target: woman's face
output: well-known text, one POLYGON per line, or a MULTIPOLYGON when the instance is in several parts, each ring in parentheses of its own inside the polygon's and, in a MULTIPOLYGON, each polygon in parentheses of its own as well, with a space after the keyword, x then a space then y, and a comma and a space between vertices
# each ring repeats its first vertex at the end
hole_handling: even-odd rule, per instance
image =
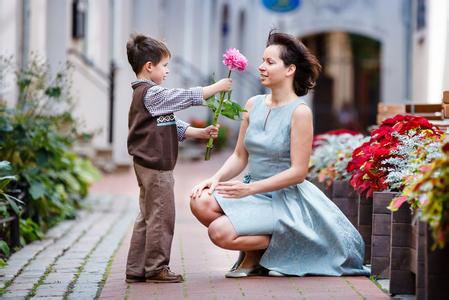
POLYGON ((270 88, 280 83, 290 74, 292 74, 291 67, 285 66, 284 62, 280 59, 281 47, 283 46, 275 45, 271 45, 265 49, 263 54, 262 63, 258 68, 260 75, 260 79, 263 86, 270 88))

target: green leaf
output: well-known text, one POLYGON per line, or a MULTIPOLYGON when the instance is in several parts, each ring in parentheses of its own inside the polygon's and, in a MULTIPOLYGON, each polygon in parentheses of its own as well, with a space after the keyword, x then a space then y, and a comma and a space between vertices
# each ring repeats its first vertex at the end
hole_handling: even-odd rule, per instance
POLYGON ((0 241, 0 250, 4 255, 8 257, 10 254, 10 250, 8 245, 5 241, 1 240, 0 241))
POLYGON ((16 198, 7 194, 4 194, 5 199, 6 199, 10 206, 17 215, 21 214, 20 213, 20 210, 16 203, 16 202, 19 203, 23 204, 23 202, 16 198))
POLYGON ((36 200, 44 196, 46 191, 46 190, 43 184, 39 182, 32 182, 31 184, 30 182, 30 187, 29 192, 33 199, 36 200))
POLYGON ((11 165, 9 161, 0 161, 0 170, 8 171, 11 170, 11 165))
MULTIPOLYGON (((2 259, 0 257, 0 269, 5 267, 6 266, 6 262, 2 259)), ((2 291, 0 288, 0 293, 1 295, 1 291, 2 291)))

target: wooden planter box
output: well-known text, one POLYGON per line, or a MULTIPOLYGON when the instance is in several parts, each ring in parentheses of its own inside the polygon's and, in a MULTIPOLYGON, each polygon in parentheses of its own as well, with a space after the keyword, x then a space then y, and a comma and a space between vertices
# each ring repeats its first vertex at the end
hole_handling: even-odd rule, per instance
POLYGON ((425 290, 423 298, 417 297, 417 300, 425 299, 426 300, 449 299, 449 246, 447 243, 445 248, 432 251, 431 249, 433 242, 430 231, 427 224, 424 225, 424 245, 425 249, 424 260, 424 284, 425 290))
POLYGON ((412 223, 413 215, 408 203, 404 203, 399 210, 391 214, 391 234, 390 265, 390 287, 389 289, 391 294, 414 294, 417 286, 417 281, 416 274, 419 274, 418 258, 419 242, 419 231, 418 224, 414 225, 412 223))
POLYGON ((350 185, 348 181, 334 181, 332 188, 332 195, 331 199, 336 205, 344 214, 354 226, 356 229, 358 226, 358 200, 359 196, 352 186, 350 185))
POLYGON ((371 259, 371 247, 372 225, 373 198, 371 197, 368 198, 364 197, 358 197, 358 214, 357 227, 364 241, 365 245, 365 256, 364 263, 366 264, 370 263, 371 259))
POLYGON ((415 294, 417 300, 422 300, 447 299, 449 294, 449 245, 441 250, 432 251, 431 248, 433 243, 430 232, 426 223, 420 222, 414 222, 415 215, 410 212, 409 205, 405 203, 398 211, 392 214, 391 234, 390 271, 390 285, 389 290, 391 294, 415 294))
POLYGON ((390 250, 391 228, 391 211, 387 207, 390 203, 392 199, 396 197, 399 194, 395 192, 375 192, 373 196, 372 238, 371 253, 371 274, 380 279, 390 278, 390 250))

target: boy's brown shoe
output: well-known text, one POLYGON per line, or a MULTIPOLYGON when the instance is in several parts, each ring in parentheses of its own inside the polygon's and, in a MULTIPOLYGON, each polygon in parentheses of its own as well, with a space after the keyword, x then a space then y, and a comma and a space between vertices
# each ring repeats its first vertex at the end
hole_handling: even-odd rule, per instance
POLYGON ((183 275, 176 274, 172 272, 169 268, 170 267, 164 267, 160 272, 152 276, 146 278, 146 282, 153 283, 176 283, 183 282, 184 280, 182 276, 183 275))
POLYGON ((146 278, 142 276, 126 275, 126 280, 124 280, 128 283, 145 282, 146 280, 146 278))

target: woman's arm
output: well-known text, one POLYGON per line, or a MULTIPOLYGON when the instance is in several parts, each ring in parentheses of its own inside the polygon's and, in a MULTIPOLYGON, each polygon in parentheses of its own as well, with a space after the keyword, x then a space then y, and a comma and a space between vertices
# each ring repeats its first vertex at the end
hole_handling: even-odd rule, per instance
POLYGON ((275 191, 283 188, 303 182, 307 175, 310 156, 312 151, 313 133, 312 112, 306 105, 299 105, 295 110, 292 117, 291 130, 291 143, 290 147, 291 163, 291 167, 286 170, 266 179, 247 184, 243 184, 234 181, 221 183, 217 186, 217 191, 225 197, 240 198, 248 195, 275 191))
POLYGON ((245 168, 247 164, 248 160, 248 153, 244 145, 244 140, 245 136, 249 123, 249 112, 253 106, 254 97, 248 100, 244 108, 248 111, 242 114, 242 120, 239 132, 237 143, 234 151, 224 164, 211 178, 204 181, 195 187, 190 195, 198 196, 201 194, 202 190, 209 187, 209 193, 212 193, 219 181, 224 181, 229 180, 240 174, 245 168))

